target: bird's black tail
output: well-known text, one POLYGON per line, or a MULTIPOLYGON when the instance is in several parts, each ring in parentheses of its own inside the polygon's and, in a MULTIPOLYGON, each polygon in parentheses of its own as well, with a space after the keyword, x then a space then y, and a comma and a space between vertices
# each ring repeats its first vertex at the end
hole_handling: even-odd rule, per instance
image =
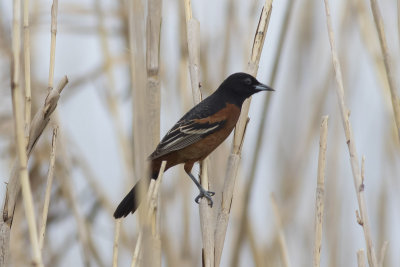
POLYGON ((134 213, 138 207, 140 203, 141 199, 139 197, 140 193, 139 191, 141 187, 146 188, 146 191, 147 190, 149 183, 149 179, 147 179, 141 178, 135 185, 131 190, 125 197, 118 206, 113 215, 115 219, 125 217, 130 213, 134 213))

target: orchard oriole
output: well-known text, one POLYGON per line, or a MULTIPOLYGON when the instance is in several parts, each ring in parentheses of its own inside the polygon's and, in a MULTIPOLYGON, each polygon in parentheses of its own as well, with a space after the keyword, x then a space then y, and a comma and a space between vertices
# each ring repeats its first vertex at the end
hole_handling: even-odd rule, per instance
MULTIPOLYGON (((214 192, 205 190, 191 173, 191 170, 195 162, 203 160, 229 136, 236 124, 238 120, 244 100, 254 94, 261 91, 272 91, 274 90, 259 82, 251 75, 244 73, 236 73, 229 76, 219 87, 215 92, 195 106, 182 117, 167 133, 158 145, 153 153, 149 157, 151 178, 156 179, 160 169, 162 161, 166 161, 166 170, 176 165, 183 163, 185 172, 187 173, 199 189, 200 193, 195 200, 198 203, 199 198, 204 197, 208 199, 211 206, 214 192)), ((121 218, 136 210, 139 204, 139 189, 144 183, 147 187, 151 179, 141 178, 121 202, 114 213, 114 218, 121 218)))

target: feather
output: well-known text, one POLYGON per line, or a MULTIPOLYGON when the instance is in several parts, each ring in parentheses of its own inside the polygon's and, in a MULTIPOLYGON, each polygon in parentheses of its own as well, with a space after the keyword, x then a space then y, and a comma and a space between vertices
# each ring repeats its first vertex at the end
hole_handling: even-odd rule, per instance
POLYGON ((150 159, 155 159, 169 153, 186 147, 197 142, 210 134, 215 132, 221 128, 225 124, 226 120, 223 120, 211 123, 208 122, 204 123, 200 123, 195 120, 184 120, 182 119, 169 131, 159 144, 154 152, 150 155, 150 159))

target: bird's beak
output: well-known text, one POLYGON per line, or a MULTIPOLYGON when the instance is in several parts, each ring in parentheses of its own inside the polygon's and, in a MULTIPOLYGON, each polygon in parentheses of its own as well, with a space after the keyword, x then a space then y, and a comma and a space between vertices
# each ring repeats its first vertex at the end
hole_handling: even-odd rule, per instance
POLYGON ((259 84, 254 86, 254 89, 258 91, 275 91, 275 90, 271 88, 264 84, 260 83, 259 84))

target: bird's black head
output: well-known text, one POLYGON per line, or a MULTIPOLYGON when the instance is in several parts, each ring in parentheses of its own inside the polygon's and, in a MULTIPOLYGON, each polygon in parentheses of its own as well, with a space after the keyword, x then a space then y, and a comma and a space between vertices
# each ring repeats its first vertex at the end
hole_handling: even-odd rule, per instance
POLYGON ((274 91, 273 89, 257 81, 258 80, 249 74, 245 73, 238 72, 240 73, 235 73, 231 75, 223 82, 219 88, 230 100, 235 100, 236 104, 241 105, 245 99, 258 92, 263 91, 274 91))

